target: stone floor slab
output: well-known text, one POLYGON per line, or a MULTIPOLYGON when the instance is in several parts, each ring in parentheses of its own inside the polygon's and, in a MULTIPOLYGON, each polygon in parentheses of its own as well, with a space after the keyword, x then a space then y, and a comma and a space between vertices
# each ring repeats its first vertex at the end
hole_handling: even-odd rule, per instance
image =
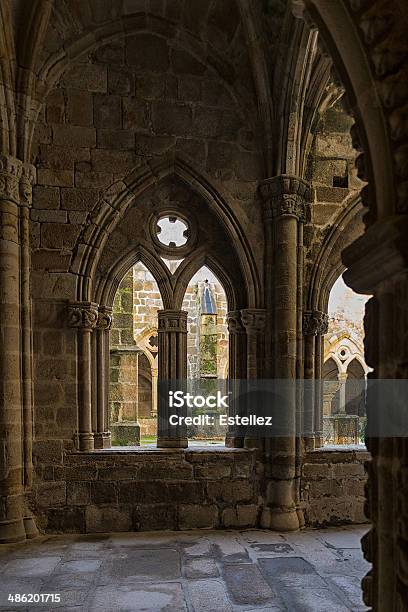
POLYGON ((88 608, 89 612, 106 612, 110 611, 131 612, 186 612, 187 608, 185 603, 181 585, 180 583, 171 583, 139 584, 135 583, 131 585, 115 587, 113 590, 111 587, 101 587, 97 588, 94 596, 88 608))
POLYGON ((118 553, 112 553, 102 567, 102 570, 97 579, 99 584, 115 584, 132 581, 136 581, 173 580, 179 578, 181 574, 180 559, 179 551, 172 549, 160 549, 152 550, 146 549, 134 550, 118 553))
POLYGON ((208 558, 194 558, 192 559, 187 559, 184 564, 183 570, 183 574, 186 578, 193 579, 206 578, 219 577, 219 572, 217 566, 214 559, 208 558))
POLYGON ((242 605, 263 605, 268 602, 272 602, 277 599, 276 595, 265 580, 262 575, 259 569, 256 565, 246 564, 234 564, 225 566, 223 575, 232 599, 236 603, 242 605))
POLYGON ((188 596, 193 608, 194 612, 228 612, 232 611, 232 606, 227 594, 225 587, 221 581, 215 580, 203 580, 195 581, 192 580, 188 582, 187 588, 188 596))

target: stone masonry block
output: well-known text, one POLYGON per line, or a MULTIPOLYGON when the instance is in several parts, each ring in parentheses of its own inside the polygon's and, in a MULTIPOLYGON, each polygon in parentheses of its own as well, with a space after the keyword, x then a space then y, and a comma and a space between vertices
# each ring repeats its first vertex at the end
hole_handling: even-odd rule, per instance
POLYGON ((216 505, 206 505, 184 504, 179 507, 179 528, 182 529, 207 528, 214 528, 218 526, 218 509, 216 505))

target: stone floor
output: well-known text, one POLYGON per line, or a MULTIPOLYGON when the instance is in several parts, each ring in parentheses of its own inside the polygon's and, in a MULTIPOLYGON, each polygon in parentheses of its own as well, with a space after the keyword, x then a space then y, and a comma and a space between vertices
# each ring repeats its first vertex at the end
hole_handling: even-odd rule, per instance
POLYGON ((370 566, 363 560, 359 541, 367 527, 346 527, 338 529, 310 530, 282 535, 262 530, 164 532, 43 537, 25 544, 0 548, 0 610, 63 610, 75 612, 101 611, 176 612, 180 611, 203 612, 254 611, 323 612, 359 612, 367 609, 360 599, 360 580, 370 566), (11 594, 59 593, 61 602, 44 604, 10 603, 7 596, 11 594))

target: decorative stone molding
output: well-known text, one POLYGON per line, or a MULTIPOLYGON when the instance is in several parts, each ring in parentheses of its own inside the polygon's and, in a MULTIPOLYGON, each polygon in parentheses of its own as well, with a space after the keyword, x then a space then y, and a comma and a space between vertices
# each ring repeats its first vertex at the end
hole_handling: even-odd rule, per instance
POLYGON ((245 309, 241 311, 241 319, 244 326, 247 331, 261 331, 265 328, 266 318, 266 311, 263 309, 245 309))
POLYGON ((321 311, 313 310, 315 311, 305 311, 303 314, 303 334, 306 335, 314 335, 314 336, 327 334, 328 330, 328 326, 329 318, 327 314, 321 311))
POLYGON ((241 313, 238 309, 237 311, 231 311, 227 313, 227 324, 229 333, 239 333, 245 331, 241 319, 241 313))
POLYGON ((11 156, 5 155, 0 155, 0 200, 7 200, 12 201, 19 205, 20 201, 19 184, 22 171, 22 167, 23 165, 21 161, 11 156))
POLYGON ((34 184, 36 177, 36 169, 34 165, 28 164, 24 164, 22 167, 22 172, 19 185, 20 203, 23 206, 31 206, 32 202, 32 185, 34 184))
POLYGON ((100 307, 98 311, 98 315, 96 324, 96 328, 100 330, 105 330, 109 331, 111 329, 113 320, 112 309, 107 307, 100 307))
POLYGON ((85 330, 92 330, 96 327, 98 320, 98 304, 91 302, 71 302, 68 307, 68 319, 69 327, 78 328, 85 330))
POLYGON ((299 221, 304 223, 308 221, 310 217, 311 189, 309 184, 303 179, 299 177, 288 175, 280 175, 263 181, 259 186, 259 190, 264 203, 264 210, 266 219, 269 219, 285 215, 295 217, 299 221))
POLYGON ((171 310, 159 310, 160 315, 158 319, 158 333, 165 332, 176 332, 187 333, 187 311, 171 310))

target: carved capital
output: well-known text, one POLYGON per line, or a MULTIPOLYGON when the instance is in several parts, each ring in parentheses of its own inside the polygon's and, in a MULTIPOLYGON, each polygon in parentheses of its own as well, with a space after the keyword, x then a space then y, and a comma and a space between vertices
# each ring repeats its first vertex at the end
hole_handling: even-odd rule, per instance
POLYGON ((325 335, 328 331, 328 315, 321 311, 313 310, 315 311, 305 311, 303 314, 303 335, 325 335))
POLYGON ((158 310, 158 333, 171 332, 187 333, 187 311, 171 310, 158 310))
POLYGON ((266 321, 266 313, 264 309, 245 309, 241 311, 241 319, 244 326, 247 332, 259 332, 264 330, 266 321))
POLYGON ((241 317, 241 313, 238 309, 237 311, 231 311, 227 313, 227 318, 228 332, 231 334, 244 332, 244 328, 242 324, 241 317))
POLYGON ((266 219, 275 218, 281 216, 291 216, 296 218, 303 223, 310 219, 311 188, 305 180, 299 177, 288 175, 282 175, 263 181, 259 186, 259 191, 264 202, 264 210, 266 219))
POLYGON ((23 165, 21 161, 9 155, 0 155, 0 200, 8 200, 19 204, 20 200, 19 187, 19 183, 22 172, 22 167, 23 165))
POLYGON ((34 165, 28 164, 24 164, 22 167, 22 172, 19 185, 20 204, 23 206, 31 206, 32 202, 32 187, 35 181, 36 177, 36 170, 34 165))
POLYGON ((96 324, 96 328, 100 330, 110 330, 112 325, 113 320, 112 313, 112 309, 107 307, 100 307, 98 310, 98 316, 96 324))
POLYGON ((68 307, 68 323, 70 327, 83 329, 84 330, 91 330, 95 328, 98 320, 98 304, 91 302, 71 302, 68 307))

